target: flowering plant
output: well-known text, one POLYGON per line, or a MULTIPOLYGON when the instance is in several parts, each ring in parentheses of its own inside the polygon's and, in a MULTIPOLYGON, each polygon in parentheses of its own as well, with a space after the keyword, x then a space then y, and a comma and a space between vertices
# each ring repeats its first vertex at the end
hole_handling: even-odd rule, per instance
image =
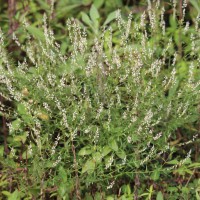
MULTIPOLYGON (((42 195, 46 199, 49 191, 52 195, 55 189, 60 197, 70 198, 75 195, 78 200, 85 195, 81 188, 95 187, 97 191, 115 188, 115 185, 120 185, 122 180, 126 178, 128 182, 135 179, 135 191, 139 184, 138 177, 143 173, 148 173, 153 180, 158 180, 160 172, 169 173, 190 160, 191 154, 190 150, 171 167, 171 161, 175 159, 173 154, 176 150, 176 145, 181 146, 195 142, 198 133, 190 133, 187 141, 181 141, 181 130, 185 125, 197 122, 199 115, 198 109, 200 93, 199 66, 200 62, 198 40, 199 42, 199 19, 197 18, 195 29, 189 28, 187 23, 180 22, 179 27, 181 36, 187 38, 190 42, 180 47, 166 28, 164 20, 164 9, 154 9, 149 5, 148 11, 143 14, 140 19, 133 22, 131 13, 126 23, 118 11, 116 17, 116 22, 112 23, 108 29, 104 28, 100 35, 96 36, 92 43, 88 43, 87 32, 73 19, 67 21, 68 36, 71 42, 67 55, 63 55, 60 50, 60 46, 56 41, 52 30, 47 26, 45 14, 44 19, 43 33, 35 32, 36 28, 25 22, 24 26, 27 36, 26 44, 21 44, 15 33, 12 38, 16 43, 26 54, 23 60, 16 64, 10 61, 11 55, 7 54, 4 46, 3 32, 0 33, 0 72, 1 96, 13 105, 1 104, 1 114, 7 118, 9 130, 9 137, 8 144, 11 152, 2 165, 8 171, 12 168, 16 174, 16 159, 20 161, 20 168, 25 169, 20 175, 26 180, 21 182, 16 175, 15 179, 19 182, 21 194, 25 196, 27 190, 34 196, 42 195), (33 186, 39 191, 36 195, 30 192, 33 186), (148 16, 150 23, 148 26, 148 16)), ((173 23, 177 23, 176 19, 171 19, 173 23)))

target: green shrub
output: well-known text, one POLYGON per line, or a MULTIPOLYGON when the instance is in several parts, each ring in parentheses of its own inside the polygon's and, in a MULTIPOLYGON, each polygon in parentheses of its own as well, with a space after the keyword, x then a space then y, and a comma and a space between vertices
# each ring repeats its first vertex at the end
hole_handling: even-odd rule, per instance
MULTIPOLYGON (((185 151, 178 147, 189 145, 197 141, 197 131, 190 131, 183 142, 178 136, 181 129, 192 126, 199 118, 200 83, 199 70, 200 59, 199 54, 199 21, 196 21, 196 29, 175 18, 170 19, 171 26, 166 28, 163 17, 163 9, 154 9, 149 7, 148 13, 142 15, 139 20, 133 20, 130 14, 126 23, 118 12, 116 21, 96 35, 94 41, 88 40, 86 31, 77 21, 72 19, 67 21, 68 37, 71 43, 66 56, 60 52, 60 46, 55 40, 52 30, 47 26, 45 14, 43 32, 24 22, 24 32, 26 32, 26 43, 20 44, 17 35, 13 35, 14 41, 24 53, 24 60, 16 62, 12 57, 12 53, 7 53, 4 47, 3 33, 1 31, 0 58, 0 72, 1 96, 12 105, 1 104, 1 115, 7 118, 9 130, 7 141, 11 152, 1 160, 1 167, 7 175, 12 177, 12 189, 8 193, 6 183, 0 187, 5 190, 2 194, 11 198, 38 198, 47 199, 56 196, 63 199, 90 199, 92 195, 96 199, 103 199, 108 195, 116 194, 122 186, 124 196, 123 199, 133 198, 133 194, 128 185, 134 183, 134 195, 153 197, 153 186, 149 188, 149 193, 145 193, 146 188, 140 186, 140 181, 157 180, 163 177, 168 177, 171 172, 177 170, 176 173, 187 175, 200 164, 192 166, 191 155, 193 148, 185 148, 185 151), (179 151, 179 157, 175 154, 179 151)), ((107 199, 115 198, 111 196, 107 199)))

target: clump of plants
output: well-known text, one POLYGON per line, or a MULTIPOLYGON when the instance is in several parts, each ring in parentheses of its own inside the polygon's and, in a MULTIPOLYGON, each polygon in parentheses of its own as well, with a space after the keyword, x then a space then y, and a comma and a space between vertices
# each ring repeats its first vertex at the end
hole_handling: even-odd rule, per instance
MULTIPOLYGON (((166 181, 173 173, 187 182, 181 182, 186 188, 178 197, 191 198, 198 197, 199 186, 196 182, 191 186, 194 190, 189 190, 190 176, 196 176, 195 169, 200 166, 199 160, 194 158, 195 145, 199 140, 197 126, 199 122, 200 83, 199 70, 200 58, 199 39, 199 17, 195 22, 195 26, 191 26, 185 19, 185 3, 183 7, 183 15, 181 19, 176 17, 176 12, 169 20, 171 26, 167 28, 164 18, 164 8, 149 3, 148 8, 139 18, 134 20, 131 13, 127 20, 117 11, 115 17, 109 20, 110 25, 99 30, 92 36, 93 40, 88 37, 87 30, 76 19, 67 19, 66 27, 71 44, 67 49, 67 54, 61 53, 59 44, 56 40, 52 30, 48 27, 46 14, 43 19, 43 32, 24 21, 24 31, 26 38, 24 43, 20 43, 17 33, 13 34, 13 41, 23 53, 25 59, 17 61, 12 59, 12 52, 7 53, 5 48, 3 31, 0 32, 0 76, 1 96, 3 100, 0 105, 1 116, 7 122, 4 131, 4 150, 2 147, 0 166, 2 170, 1 179, 4 184, 0 185, 2 197, 21 199, 107 199, 143 199, 160 198, 173 199, 173 190, 169 190, 165 187, 166 181)), ((98 23, 99 13, 93 4, 90 14, 91 23, 98 23)))

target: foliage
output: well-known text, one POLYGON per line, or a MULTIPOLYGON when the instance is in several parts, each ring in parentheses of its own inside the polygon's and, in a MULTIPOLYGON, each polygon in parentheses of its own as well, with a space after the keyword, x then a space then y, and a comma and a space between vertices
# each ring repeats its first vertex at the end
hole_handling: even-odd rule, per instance
MULTIPOLYGON (((134 17, 130 14, 127 21, 119 11, 113 10, 106 20, 101 20, 99 10, 104 1, 84 1, 84 5, 91 5, 87 14, 84 10, 80 13, 82 22, 75 19, 67 19, 65 33, 62 37, 68 40, 65 45, 59 43, 48 22, 53 13, 53 9, 48 12, 49 19, 44 13, 42 29, 29 22, 23 17, 23 26, 13 34, 13 42, 23 57, 16 61, 16 57, 13 52, 7 52, 3 31, 0 32, 0 75, 1 97, 0 112, 2 119, 6 119, 9 132, 6 136, 6 129, 2 127, 3 139, 8 146, 9 153, 4 150, 1 145, 0 151, 2 172, 0 178, 1 197, 11 199, 64 199, 121 199, 126 200, 135 198, 146 199, 192 199, 199 198, 200 185, 197 170, 200 166, 200 160, 195 158, 198 144, 199 122, 200 81, 199 70, 200 58, 199 39, 199 18, 196 18, 194 27, 185 22, 184 9, 181 18, 174 14, 169 17, 169 26, 165 26, 164 9, 157 4, 148 4, 148 10, 139 17, 134 17)), ((60 15, 65 11, 62 1, 55 5, 64 9, 60 15)), ((42 1, 36 1, 46 9, 47 5, 42 1)), ((71 6, 72 11, 77 6, 71 6)))

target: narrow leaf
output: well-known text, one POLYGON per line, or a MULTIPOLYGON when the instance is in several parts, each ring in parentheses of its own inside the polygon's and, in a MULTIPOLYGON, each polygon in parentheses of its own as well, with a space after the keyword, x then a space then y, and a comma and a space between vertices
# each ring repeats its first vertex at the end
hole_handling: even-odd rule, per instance
POLYGON ((97 21, 100 17, 99 13, 97 9, 94 4, 91 6, 90 12, 89 10, 90 17, 94 23, 95 21, 96 23, 96 19, 97 21))
POLYGON ((103 5, 104 1, 105 0, 94 0, 94 4, 96 8, 99 8, 103 5))
POLYGON ((105 26, 106 25, 115 19, 116 19, 116 11, 112 12, 108 15, 108 16, 106 20, 103 25, 105 26))
POLYGON ((190 2, 198 12, 199 14, 200 12, 200 3, 196 0, 190 0, 190 2))
POLYGON ((29 33, 37 39, 43 41, 45 41, 45 37, 43 32, 39 29, 33 26, 28 26, 27 29, 29 33))
POLYGON ((82 21, 89 26, 92 27, 92 22, 89 17, 86 13, 83 12, 81 13, 82 17, 82 21))

